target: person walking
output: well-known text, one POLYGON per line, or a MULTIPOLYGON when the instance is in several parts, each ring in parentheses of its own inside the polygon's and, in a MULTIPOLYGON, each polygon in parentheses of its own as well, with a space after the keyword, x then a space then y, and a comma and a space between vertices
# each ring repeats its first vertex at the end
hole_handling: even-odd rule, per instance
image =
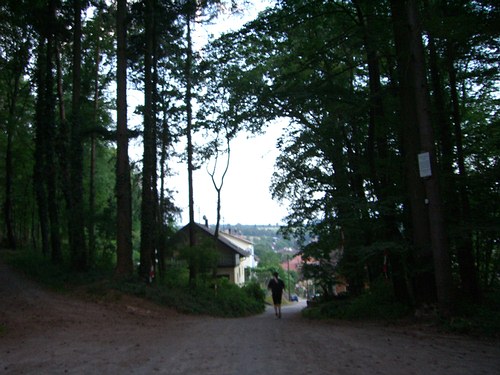
POLYGON ((283 281, 279 277, 278 272, 273 272, 273 278, 269 282, 267 288, 271 290, 274 307, 276 317, 281 318, 281 306, 282 296, 285 285, 283 281))

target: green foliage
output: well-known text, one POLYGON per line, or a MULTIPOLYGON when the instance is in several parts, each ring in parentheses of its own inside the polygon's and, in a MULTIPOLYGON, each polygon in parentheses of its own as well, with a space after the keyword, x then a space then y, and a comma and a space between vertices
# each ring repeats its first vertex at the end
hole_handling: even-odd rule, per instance
POLYGON ((161 278, 160 283, 164 284, 167 287, 174 287, 178 285, 187 285, 189 281, 189 274, 188 270, 187 263, 183 261, 179 262, 178 260, 174 262, 167 262, 165 271, 160 276, 161 278))
POLYGON ((94 267, 93 269, 85 273, 80 273, 72 271, 68 261, 69 257, 65 256, 62 264, 54 264, 49 257, 45 257, 39 252, 28 249, 18 249, 17 251, 5 252, 1 256, 12 266, 34 280, 52 289, 59 291, 70 291, 74 288, 92 284, 101 281, 111 274, 113 269, 112 264, 107 260, 100 261, 101 268, 94 267))
POLYGON ((255 253, 259 258, 259 266, 263 268, 279 268, 279 265, 281 261, 281 259, 280 255, 273 251, 268 249, 265 250, 261 249, 259 250, 255 249, 255 253))
POLYGON ((4 253, 3 257, 10 265, 28 275, 29 277, 50 287, 57 290, 64 290, 65 287, 70 276, 65 272, 63 267, 55 265, 49 259, 38 252, 28 251, 21 251, 18 250, 14 252, 4 253))
MULTIPOLYGON (((355 298, 347 295, 325 301, 321 301, 303 311, 303 316, 314 319, 372 320, 391 322, 399 322, 412 317, 413 308, 398 302, 394 296, 391 285, 381 280, 372 285, 370 289, 355 298)), ((464 300, 457 306, 452 318, 442 318, 434 314, 424 318, 443 330, 449 332, 485 337, 500 337, 500 290, 495 290, 486 294, 480 304, 464 300)))
MULTIPOLYGON (((367 274, 372 278, 380 275, 384 251, 390 250, 390 272, 400 280, 412 279, 417 286, 417 276, 432 274, 433 265, 429 256, 415 267, 412 262, 420 258, 421 244, 430 242, 418 225, 427 225, 425 212, 417 220, 415 203, 408 201, 409 190, 416 195, 417 185, 406 174, 414 168, 411 151, 404 142, 403 110, 398 104, 400 93, 395 55, 395 45, 399 37, 389 25, 393 16, 389 2, 317 2, 313 8, 307 1, 279 1, 240 31, 225 35, 210 46, 207 55, 213 59, 207 66, 217 67, 211 76, 216 92, 222 92, 233 101, 224 113, 225 117, 250 128, 262 129, 261 119, 285 117, 291 122, 278 142, 279 153, 271 188, 274 198, 285 200, 289 206, 285 232, 305 241, 310 235, 319 241, 324 254, 307 248, 324 263, 305 270, 320 281, 328 292, 335 280, 327 252, 341 248, 344 252, 342 267, 356 292, 361 291, 367 274), (340 228, 343 241, 336 241, 340 228)), ((420 8, 427 40, 426 58, 436 58, 436 65, 429 67, 428 77, 439 77, 438 87, 432 86, 433 111, 439 164, 443 187, 449 180, 454 194, 443 194, 451 256, 456 255, 462 235, 475 242, 468 252, 475 256, 482 288, 497 284, 498 254, 498 141, 498 39, 493 26, 498 20, 496 9, 484 3, 445 3, 438 5, 431 2, 420 8), (464 19, 484 20, 480 25, 459 27, 464 19), (470 214, 458 208, 457 202, 470 200, 470 214), (448 156, 445 145, 454 144, 457 149, 448 156), (463 170, 446 173, 446 168, 455 169, 464 161, 463 170), (462 90, 460 97, 452 98, 454 89, 462 90), (431 51, 432 42, 437 49, 431 51)), ((400 291, 407 287, 400 281, 394 281, 400 291)), ((264 265, 273 264, 266 253, 264 265)))
POLYGON ((64 265, 55 265, 47 258, 34 251, 20 251, 3 252, 2 257, 12 266, 36 281, 52 289, 68 293, 77 292, 83 292, 92 298, 103 299, 110 301, 119 300, 121 293, 126 293, 150 300, 161 305, 173 308, 183 313, 208 315, 226 317, 237 317, 257 314, 264 311, 264 293, 256 283, 251 283, 242 288, 230 283, 224 279, 210 279, 206 281, 199 279, 195 287, 189 285, 187 276, 186 265, 182 263, 170 266, 163 279, 152 285, 147 285, 136 277, 131 279, 118 281, 113 279, 113 269, 109 269, 107 260, 102 260, 103 267, 84 273, 73 273, 70 268, 64 265))
POLYGON ((500 337, 500 288, 486 293, 480 303, 474 303, 464 300, 459 304, 453 317, 448 319, 444 319, 440 322, 443 328, 452 332, 477 336, 488 337, 500 337))
POLYGON ((355 297, 344 296, 333 300, 329 300, 318 304, 317 306, 306 309, 303 314, 307 317, 322 319, 331 318, 353 320, 368 319, 392 321, 406 317, 412 311, 408 306, 397 302, 392 291, 391 285, 383 281, 380 281, 373 284, 371 288, 359 296, 355 297))
POLYGON ((199 275, 203 277, 209 276, 214 274, 216 269, 219 255, 215 247, 215 244, 213 240, 207 239, 207 240, 194 246, 186 246, 180 249, 180 258, 186 261, 189 268, 193 271, 195 275, 199 275))
POLYGON ((251 282, 249 283, 243 287, 243 291, 250 297, 260 302, 264 302, 266 294, 266 293, 261 287, 259 283, 255 282, 251 282))
POLYGON ((159 304, 173 308, 182 313, 206 315, 225 317, 237 317, 251 315, 260 313, 264 311, 264 302, 261 294, 258 293, 257 286, 252 286, 241 288, 224 280, 218 280, 213 282, 197 283, 195 287, 188 286, 187 284, 171 286, 161 283, 151 286, 146 285, 142 283, 130 282, 116 285, 121 291, 154 301, 159 304))

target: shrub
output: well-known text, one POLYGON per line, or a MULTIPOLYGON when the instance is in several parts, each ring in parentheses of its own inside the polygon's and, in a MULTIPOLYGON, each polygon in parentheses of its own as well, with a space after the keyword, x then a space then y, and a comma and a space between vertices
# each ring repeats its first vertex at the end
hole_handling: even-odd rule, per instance
POLYGON ((374 283, 370 289, 366 291, 358 297, 347 297, 332 300, 320 303, 315 307, 309 308, 304 311, 304 315, 310 318, 332 318, 356 320, 357 319, 377 319, 390 321, 404 317, 410 313, 410 307, 395 300, 391 286, 382 281, 374 283))
POLYGON ((10 264, 39 282, 53 289, 68 291, 77 289, 86 293, 94 298, 107 299, 112 298, 117 300, 117 292, 124 293, 147 299, 159 304, 171 307, 183 313, 200 314, 227 317, 245 316, 264 312, 263 292, 257 284, 253 283, 241 288, 223 279, 213 280, 202 274, 193 287, 188 284, 188 274, 184 263, 171 265, 161 280, 157 279, 154 285, 147 285, 136 276, 126 280, 114 280, 112 271, 106 265, 104 270, 95 270, 85 273, 74 273, 67 265, 55 265, 39 253, 28 251, 18 251, 3 255, 10 264))
POLYGON ((252 281, 243 287, 244 292, 250 297, 256 300, 257 301, 264 303, 265 297, 266 297, 266 293, 261 287, 258 282, 252 281))
POLYGON ((466 334, 477 336, 500 337, 500 290, 493 290, 486 293, 483 297, 481 303, 470 303, 470 301, 459 301, 455 314, 452 318, 441 321, 442 326, 447 330, 455 333, 466 334))

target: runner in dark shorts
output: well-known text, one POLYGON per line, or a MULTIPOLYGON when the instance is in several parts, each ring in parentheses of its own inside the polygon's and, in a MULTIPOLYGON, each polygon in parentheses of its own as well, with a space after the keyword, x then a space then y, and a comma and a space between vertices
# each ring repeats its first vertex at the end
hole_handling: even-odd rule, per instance
POLYGON ((271 290, 272 296, 275 312, 276 317, 281 318, 281 306, 282 296, 285 285, 283 281, 279 277, 277 272, 273 272, 273 278, 269 282, 267 288, 271 290))

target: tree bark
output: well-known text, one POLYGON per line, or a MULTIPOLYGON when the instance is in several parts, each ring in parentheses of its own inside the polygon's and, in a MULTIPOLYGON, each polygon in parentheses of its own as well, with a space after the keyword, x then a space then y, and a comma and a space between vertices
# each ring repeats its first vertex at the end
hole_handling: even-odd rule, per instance
POLYGON ((226 164, 223 172, 221 178, 220 185, 215 180, 215 175, 217 168, 218 163, 219 151, 215 149, 215 159, 213 171, 209 173, 214 187, 217 193, 217 211, 216 209, 217 215, 216 224, 214 234, 215 239, 217 239, 219 235, 219 231, 221 218, 221 193, 225 178, 226 175, 229 168, 230 162, 230 156, 231 152, 230 145, 230 140, 226 131, 226 138, 227 146, 226 150, 227 154, 226 164))
MULTIPOLYGON (((438 173, 433 133, 430 118, 427 87, 424 63, 424 53, 418 21, 417 8, 414 0, 391 0, 391 4, 395 38, 400 72, 402 103, 402 112, 408 116, 414 115, 418 129, 414 131, 413 135, 418 132, 419 136, 415 138, 406 136, 406 144, 419 141, 420 145, 420 151, 429 153, 431 164, 432 175, 424 179, 430 239, 434 263, 437 296, 440 309, 443 314, 448 314, 452 311, 453 299, 453 290, 449 252, 438 182, 438 173)), ((409 156, 408 163, 416 164, 417 155, 412 152, 409 156)), ((407 124, 406 129, 411 131, 407 124)))
MULTIPOLYGON (((391 184, 389 174, 389 166, 387 139, 383 131, 386 123, 380 74, 380 64, 374 37, 375 33, 372 29, 372 19, 374 15, 374 1, 369 1, 354 0, 358 19, 362 27, 368 68, 370 97, 370 110, 367 149, 367 156, 370 169, 370 175, 378 201, 384 205, 387 201, 387 190, 391 184), (363 4, 367 11, 363 11, 363 4)), ((395 254, 391 254, 392 262, 392 280, 395 294, 399 301, 413 301, 413 291, 408 288, 407 276, 401 257, 395 254)), ((385 230, 384 236, 386 241, 398 241, 402 239, 397 227, 397 223, 394 213, 391 208, 387 207, 381 211, 381 217, 383 221, 385 230)))
POLYGON ((55 0, 53 0, 48 3, 50 21, 46 36, 47 40, 46 47, 44 79, 44 104, 43 111, 42 130, 44 133, 45 149, 44 147, 45 155, 43 155, 45 160, 46 184, 48 214, 50 223, 51 258, 54 263, 60 263, 62 259, 57 192, 57 170, 55 160, 55 147, 54 143, 55 135, 55 115, 54 111, 55 105, 55 99, 53 90, 54 82, 53 70, 54 66, 55 44, 56 6, 55 0))
POLYGON ((16 110, 20 79, 23 72, 24 63, 19 58, 23 52, 21 47, 14 58, 16 62, 14 65, 14 71, 12 71, 12 79, 8 81, 12 82, 11 94, 9 100, 8 106, 7 127, 7 140, 5 160, 5 189, 4 212, 4 216, 7 238, 6 246, 11 249, 16 249, 16 239, 14 231, 14 223, 12 197, 12 185, 14 172, 13 167, 13 142, 16 118, 16 110))
POLYGON ((465 166, 462 138, 461 123, 457 85, 456 70, 454 66, 454 48, 450 41, 447 47, 447 62, 450 84, 450 93, 452 104, 452 115, 456 144, 459 175, 457 181, 459 198, 459 222, 461 225, 461 229, 457 239, 457 257, 459 264, 459 269, 463 291, 468 298, 472 300, 477 300, 480 296, 480 292, 473 250, 472 232, 468 223, 468 220, 471 216, 469 197, 466 181, 467 181, 467 172, 465 166))
POLYGON ((154 265, 153 263, 156 241, 156 222, 155 218, 156 204, 155 190, 156 180, 156 144, 155 129, 156 123, 153 111, 153 93, 155 89, 153 82, 153 53, 154 47, 153 43, 154 17, 154 4, 153 0, 147 0, 145 11, 145 31, 146 45, 144 59, 144 95, 145 99, 144 106, 144 141, 143 164, 142 192, 141 213, 141 233, 140 272, 143 277, 147 279, 151 269, 154 265))
MULTIPOLYGON (((188 9, 186 17, 187 27, 187 55, 185 67, 186 87, 186 95, 185 100, 186 104, 187 124, 186 130, 187 136, 187 151, 188 173, 188 184, 189 228, 189 246, 193 247, 196 242, 195 234, 194 203, 193 170, 194 170, 193 161, 192 127, 192 59, 193 61, 192 51, 191 20, 192 14, 190 9, 188 9)), ((190 284, 194 282, 197 276, 196 267, 190 265, 189 270, 189 276, 190 284)))
POLYGON ((81 103, 81 42, 82 34, 81 15, 82 9, 81 4, 81 0, 74 0, 73 5, 74 16, 73 39, 73 83, 72 106, 71 150, 71 187, 72 209, 69 220, 70 221, 71 243, 72 264, 75 269, 79 271, 85 271, 89 268, 87 249, 85 238, 83 191, 83 164, 82 123, 80 107, 81 103))
POLYGON ((117 33, 117 154, 116 177, 117 215, 117 263, 115 275, 120 278, 129 276, 133 273, 132 252, 132 218, 131 195, 130 168, 128 154, 127 104, 127 57, 126 50, 127 28, 126 24, 127 6, 127 0, 117 0, 117 17, 116 21, 117 33))
MULTIPOLYGON (((89 214, 87 228, 88 226, 88 242, 89 260, 90 264, 94 263, 96 251, 95 226, 95 185, 96 163, 96 136, 94 130, 91 135, 90 144, 89 188, 88 205, 89 203, 89 214)), ((95 72, 94 95, 93 122, 93 126, 97 126, 99 103, 99 78, 100 56, 100 51, 99 40, 98 38, 95 54, 95 61, 96 67, 95 72)))
MULTIPOLYGON (((70 214, 72 212, 72 208, 70 180, 69 160, 70 158, 68 149, 70 141, 69 139, 70 135, 66 114, 66 110, 63 89, 63 78, 62 65, 58 46, 56 44, 56 59, 57 81, 57 92, 59 115, 59 120, 58 135, 56 141, 56 150, 58 155, 60 172, 63 181, 67 181, 68 183, 61 184, 61 187, 66 204, 67 210, 70 214)), ((70 237, 72 234, 70 231, 70 237)))
POLYGON ((193 172, 194 168, 193 163, 192 125, 192 62, 193 58, 192 53, 191 20, 191 11, 188 10, 187 19, 187 54, 185 70, 186 80, 186 96, 187 128, 186 130, 187 134, 187 148, 188 170, 188 190, 189 220, 190 226, 189 237, 190 247, 195 244, 193 225, 195 221, 194 216, 194 202, 193 179, 193 172))
POLYGON ((39 41, 37 55, 37 66, 36 70, 37 90, 35 117, 35 147, 34 156, 35 160, 33 176, 35 192, 38 210, 38 215, 40 228, 41 246, 42 253, 46 256, 50 253, 50 243, 48 211, 46 184, 45 156, 46 140, 44 128, 46 125, 44 121, 45 94, 46 90, 45 87, 46 83, 45 79, 46 61, 46 41, 44 36, 40 36, 39 41))

